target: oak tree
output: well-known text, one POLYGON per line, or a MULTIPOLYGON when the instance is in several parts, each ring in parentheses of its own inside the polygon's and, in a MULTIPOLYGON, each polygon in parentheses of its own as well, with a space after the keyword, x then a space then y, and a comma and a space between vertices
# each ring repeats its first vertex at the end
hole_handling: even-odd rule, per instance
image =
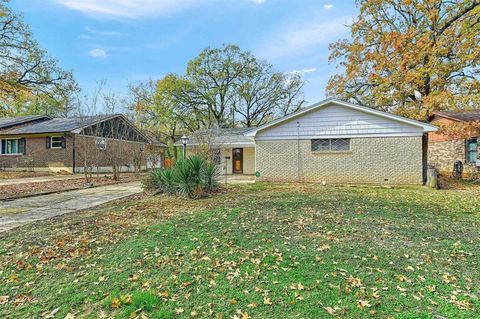
POLYGON ((11 11, 6 4, 6 1, 0 1, 0 115, 6 116, 10 115, 44 113, 57 115, 61 113, 65 113, 73 93, 78 91, 78 87, 71 73, 60 68, 57 61, 49 56, 46 51, 42 50, 32 34, 29 26, 23 22, 23 17, 11 11))
POLYGON ((458 108, 469 108, 478 107, 480 100, 480 15, 480 0, 449 1, 445 0, 357 0, 360 13, 350 26, 351 38, 338 41, 330 46, 331 51, 330 60, 338 65, 343 73, 331 76, 327 89, 327 94, 396 113, 413 118, 424 119, 431 111, 458 108))

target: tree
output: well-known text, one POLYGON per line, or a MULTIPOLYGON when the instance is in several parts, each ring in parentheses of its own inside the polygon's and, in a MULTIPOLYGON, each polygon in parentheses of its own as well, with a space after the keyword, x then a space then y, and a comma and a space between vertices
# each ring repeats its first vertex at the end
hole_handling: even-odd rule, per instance
MULTIPOLYGON (((177 75, 169 74, 162 79, 156 82, 152 80, 129 86, 130 95, 129 107, 134 113, 134 118, 139 127, 148 132, 157 140, 161 141, 167 145, 167 157, 175 157, 176 153, 173 144, 178 136, 186 132, 185 127, 189 126, 194 126, 196 122, 194 118, 195 114, 182 114, 184 109, 180 104, 180 95, 183 91, 182 86, 184 82, 177 75)), ((190 127, 190 131, 195 129, 190 127)))
POLYGON ((206 123, 203 124, 209 128, 215 126, 226 127, 232 125, 232 115, 235 111, 234 106, 234 102, 237 94, 236 85, 238 81, 245 73, 248 67, 255 59, 251 53, 241 51, 238 46, 230 45, 226 45, 220 48, 207 48, 200 53, 196 58, 188 62, 185 79, 188 81, 184 88, 182 103, 185 107, 192 110, 200 118, 206 123))
POLYGON ((32 114, 39 113, 56 115, 66 112, 72 93, 78 91, 78 86, 74 80, 71 72, 65 71, 58 66, 58 62, 41 49, 33 37, 29 27, 22 21, 22 17, 12 12, 6 5, 3 0, 0 4, 0 115, 32 114))
POLYGON ((330 46, 330 61, 335 62, 344 69, 344 73, 332 76, 327 87, 327 94, 396 113, 413 118, 424 119, 432 111, 458 107, 467 109, 478 106, 480 99, 480 45, 480 0, 464 0, 458 1, 436 0, 429 1, 415 0, 400 1, 396 0, 358 0, 357 4, 360 8, 360 14, 350 27, 351 39, 338 41, 330 46))
POLYGON ((255 127, 261 125, 278 116, 283 116, 296 111, 303 105, 304 100, 300 98, 301 94, 301 90, 304 84, 299 74, 285 74, 278 72, 274 72, 272 65, 266 62, 253 59, 247 67, 245 72, 239 79, 238 83, 235 88, 237 95, 234 107, 235 111, 239 115, 242 126, 249 127, 255 127))
POLYGON ((286 74, 274 71, 272 66, 265 61, 259 60, 249 52, 243 52, 235 45, 225 45, 220 48, 206 48, 195 58, 188 63, 185 75, 168 74, 154 85, 153 81, 136 85, 130 87, 130 108, 135 111, 137 121, 155 135, 161 141, 171 145, 180 135, 190 133, 200 129, 243 126, 250 127, 260 125, 273 118, 291 113, 299 109, 304 103, 301 90, 304 84, 299 74, 286 74))

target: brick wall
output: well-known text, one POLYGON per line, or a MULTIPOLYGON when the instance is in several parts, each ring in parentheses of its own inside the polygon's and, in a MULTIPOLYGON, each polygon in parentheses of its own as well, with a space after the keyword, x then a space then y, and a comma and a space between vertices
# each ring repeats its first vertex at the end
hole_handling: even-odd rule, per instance
POLYGON ((350 142, 350 152, 311 152, 311 140, 289 141, 256 141, 256 169, 261 175, 259 180, 274 181, 294 181, 317 182, 325 181, 329 183, 340 184, 422 184, 422 137, 393 137, 385 138, 352 138, 350 142))
POLYGON ((255 148, 253 147, 249 147, 247 148, 243 148, 243 174, 253 175, 255 172, 255 148))
POLYGON ((474 164, 466 163, 466 139, 458 139, 435 142, 431 142, 429 138, 428 151, 428 164, 435 167, 441 174, 450 176, 453 171, 453 166, 456 161, 461 161, 464 165, 464 175, 466 177, 477 172, 478 168, 474 164))
POLYGON ((28 168, 33 167, 37 169, 44 168, 54 171, 65 170, 71 170, 73 163, 73 145, 71 137, 67 136, 66 141, 66 148, 62 149, 46 149, 46 136, 40 136, 38 137, 28 137, 25 139, 26 143, 26 155, 0 155, 0 168, 28 168))
POLYGON ((147 156, 154 153, 163 153, 163 148, 135 142, 107 139, 107 151, 97 149, 95 143, 96 138, 87 136, 76 135, 74 136, 66 136, 66 147, 62 149, 46 149, 46 136, 32 137, 26 138, 26 155, 0 155, 0 168, 15 169, 22 169, 33 168, 36 170, 43 170, 58 171, 63 170, 71 172, 73 167, 73 150, 75 142, 75 163, 77 171, 83 169, 84 163, 84 159, 87 158, 87 162, 93 167, 105 168, 109 171, 113 158, 125 169, 127 164, 133 169, 136 162, 143 168, 147 165, 147 156), (32 161, 25 161, 32 158, 32 161))
POLYGON ((75 146, 76 150, 75 159, 75 164, 78 172, 82 170, 86 159, 89 166, 94 167, 105 168, 102 170, 109 170, 113 162, 114 162, 123 167, 123 170, 130 168, 133 170, 135 166, 139 164, 142 169, 147 165, 147 158, 150 152, 158 152, 162 153, 163 148, 159 147, 156 149, 151 146, 149 147, 143 143, 110 139, 106 139, 106 150, 97 149, 95 142, 97 137, 93 137, 81 135, 75 135, 75 146))

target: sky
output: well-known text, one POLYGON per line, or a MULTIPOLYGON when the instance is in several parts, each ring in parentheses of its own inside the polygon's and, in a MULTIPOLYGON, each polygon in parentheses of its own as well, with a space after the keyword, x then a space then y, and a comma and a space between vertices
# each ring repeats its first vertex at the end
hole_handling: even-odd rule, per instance
POLYGON ((328 44, 349 36, 347 26, 358 12, 353 0, 169 0, 11 0, 10 5, 15 11, 23 14, 40 45, 59 61, 60 66, 68 70, 73 70, 75 78, 86 93, 92 92, 100 81, 106 81, 108 91, 125 94, 129 83, 136 83, 150 79, 158 79, 169 73, 184 74, 187 62, 198 55, 206 47, 217 47, 223 44, 238 44, 242 50, 251 51, 254 55, 272 63, 275 69, 282 72, 300 72, 307 83, 304 88, 305 99, 311 104, 325 98, 325 90, 329 77, 339 71, 328 63, 328 44))

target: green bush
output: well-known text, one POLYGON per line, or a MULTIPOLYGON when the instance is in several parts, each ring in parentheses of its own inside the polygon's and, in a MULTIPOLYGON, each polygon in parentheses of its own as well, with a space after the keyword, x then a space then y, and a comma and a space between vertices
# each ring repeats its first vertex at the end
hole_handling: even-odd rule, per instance
POLYGON ((204 196, 209 193, 212 193, 218 190, 219 185, 217 181, 218 175, 218 171, 216 165, 206 160, 200 156, 196 155, 184 160, 178 160, 172 168, 153 170, 143 182, 143 187, 147 189, 154 190, 158 193, 164 193, 170 195, 184 195, 192 198, 196 198, 204 196))

